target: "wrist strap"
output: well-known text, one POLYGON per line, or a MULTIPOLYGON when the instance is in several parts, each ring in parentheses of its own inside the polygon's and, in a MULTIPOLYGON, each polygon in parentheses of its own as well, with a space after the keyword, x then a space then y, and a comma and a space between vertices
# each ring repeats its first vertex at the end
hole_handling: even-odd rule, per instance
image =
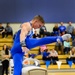
POLYGON ((26 47, 26 45, 25 41, 21 41, 23 42, 20 42, 20 44, 22 47, 26 47))

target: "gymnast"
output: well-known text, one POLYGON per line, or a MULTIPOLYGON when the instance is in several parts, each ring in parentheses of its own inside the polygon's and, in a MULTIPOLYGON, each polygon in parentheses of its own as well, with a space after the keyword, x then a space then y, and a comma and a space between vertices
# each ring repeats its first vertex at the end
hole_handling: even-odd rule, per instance
POLYGON ((36 29, 42 27, 45 23, 43 17, 39 15, 37 15, 29 22, 24 23, 21 25, 21 29, 17 32, 13 45, 11 49, 11 54, 13 58, 14 64, 14 70, 13 75, 21 75, 22 73, 21 74, 22 70, 22 64, 24 53, 29 51, 31 49, 35 47, 40 46, 46 44, 52 43, 57 41, 58 39, 62 41, 67 39, 71 38, 71 35, 70 34, 66 34, 62 36, 53 36, 36 39, 30 37, 33 35, 33 28, 36 29))

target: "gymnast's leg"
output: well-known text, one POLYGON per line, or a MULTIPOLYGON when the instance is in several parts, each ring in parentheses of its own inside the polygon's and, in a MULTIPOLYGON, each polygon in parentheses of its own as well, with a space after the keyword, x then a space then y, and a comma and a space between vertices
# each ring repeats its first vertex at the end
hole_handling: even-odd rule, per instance
POLYGON ((39 46, 51 43, 58 41, 56 40, 59 39, 62 41, 63 41, 62 37, 59 36, 59 37, 54 36, 56 37, 52 36, 54 37, 49 36, 51 37, 46 37, 37 39, 29 38, 26 39, 26 45, 28 49, 29 49, 39 46))
POLYGON ((66 40, 71 38, 71 35, 70 34, 66 34, 62 36, 53 36, 41 38, 38 39, 28 38, 25 40, 27 48, 29 49, 39 46, 46 44, 52 43, 58 41, 58 39, 61 41, 66 40))
POLYGON ((12 75, 21 75, 22 65, 23 58, 23 54, 21 53, 16 53, 16 55, 15 53, 13 57, 14 65, 15 65, 14 68, 14 74, 12 75))

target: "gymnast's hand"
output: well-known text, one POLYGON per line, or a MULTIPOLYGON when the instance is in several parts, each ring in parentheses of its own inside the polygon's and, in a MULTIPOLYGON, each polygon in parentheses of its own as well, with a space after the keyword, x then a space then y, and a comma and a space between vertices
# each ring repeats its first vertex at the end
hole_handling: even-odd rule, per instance
POLYGON ((28 53, 29 49, 26 47, 22 47, 22 51, 28 53))
POLYGON ((29 50, 26 46, 26 45, 25 41, 24 41, 20 42, 20 43, 22 50, 22 52, 26 52, 26 54, 29 50))

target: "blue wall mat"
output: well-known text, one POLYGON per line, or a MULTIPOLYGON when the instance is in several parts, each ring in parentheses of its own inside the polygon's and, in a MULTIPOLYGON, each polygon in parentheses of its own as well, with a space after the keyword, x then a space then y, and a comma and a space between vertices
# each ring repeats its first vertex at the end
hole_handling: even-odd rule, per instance
POLYGON ((62 22, 60 21, 66 22, 71 21, 75 23, 75 0, 0 0, 0 22, 21 22, 19 23, 23 22, 30 21, 34 16, 39 14, 42 15, 47 23, 62 22))

